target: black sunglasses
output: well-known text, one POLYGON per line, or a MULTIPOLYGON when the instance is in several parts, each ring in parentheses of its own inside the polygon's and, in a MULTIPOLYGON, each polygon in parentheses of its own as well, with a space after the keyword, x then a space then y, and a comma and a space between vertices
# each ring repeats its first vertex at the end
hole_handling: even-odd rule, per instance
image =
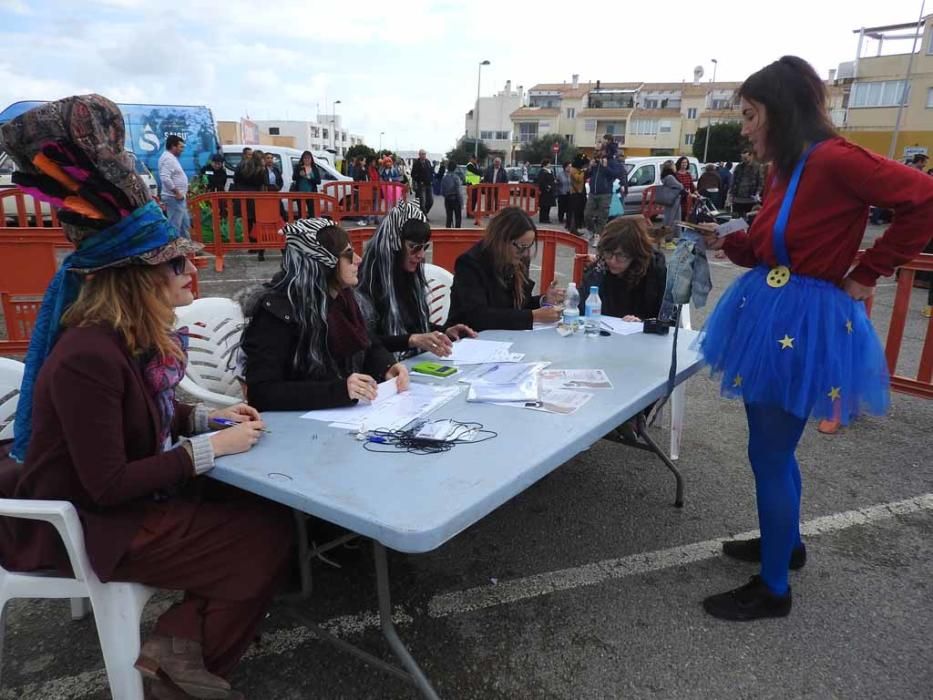
POLYGON ((173 273, 177 276, 184 274, 186 269, 188 260, 185 256, 180 256, 170 260, 169 264, 171 267, 173 273))
POLYGON ((354 255, 354 251, 350 246, 339 254, 340 258, 341 257, 352 263, 354 255))

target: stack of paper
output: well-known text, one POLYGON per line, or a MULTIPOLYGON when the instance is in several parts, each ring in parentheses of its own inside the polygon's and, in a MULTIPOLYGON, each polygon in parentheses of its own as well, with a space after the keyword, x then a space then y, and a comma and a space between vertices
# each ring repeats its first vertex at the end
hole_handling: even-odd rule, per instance
POLYGON ((622 319, 603 315, 601 318, 601 323, 604 328, 615 334, 624 335, 639 333, 643 332, 643 324, 641 321, 633 322, 623 321, 622 319))
POLYGON ((459 365, 505 362, 513 362, 518 360, 511 359, 513 355, 510 350, 512 343, 503 341, 492 341, 469 338, 465 338, 454 343, 451 354, 445 357, 441 357, 429 352, 422 356, 427 360, 449 362, 459 365))
POLYGON ((360 403, 354 406, 310 411, 300 416, 305 419, 327 422, 333 427, 344 428, 351 430, 398 430, 448 402, 462 390, 460 386, 439 386, 431 384, 411 383, 408 389, 402 392, 394 391, 395 379, 380 384, 377 400, 371 403, 360 403))
POLYGON ((494 402, 537 402, 539 398, 538 381, 538 372, 550 363, 534 363, 496 364, 489 367, 472 379, 467 397, 467 401, 494 402))

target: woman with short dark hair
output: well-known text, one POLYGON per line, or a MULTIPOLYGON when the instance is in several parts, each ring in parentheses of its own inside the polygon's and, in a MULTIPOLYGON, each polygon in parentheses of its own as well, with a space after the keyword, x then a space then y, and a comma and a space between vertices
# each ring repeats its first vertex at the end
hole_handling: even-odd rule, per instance
POLYGON ((721 394, 744 400, 749 430, 748 452, 756 484, 761 539, 724 542, 724 554, 743 560, 761 562, 761 573, 744 586, 704 600, 706 611, 722 619, 741 620, 788 615, 792 606, 787 568, 801 568, 807 560, 799 529, 801 478, 794 452, 809 417, 835 419, 845 425, 863 409, 882 415, 888 407, 888 374, 884 354, 863 302, 871 296, 876 280, 913 258, 929 240, 929 224, 933 219, 933 184, 924 174, 870 152, 838 136, 827 113, 825 86, 812 67, 799 57, 786 56, 750 76, 739 89, 744 134, 760 160, 774 164, 765 200, 749 231, 718 239, 713 224, 704 225, 708 248, 724 250, 733 263, 752 268, 724 293, 705 326, 700 348, 713 373, 721 373, 721 394), (856 261, 871 204, 893 209, 896 216, 887 231, 856 261))
POLYGON ((558 303, 563 299, 563 290, 552 289, 545 296, 531 295, 535 284, 529 275, 530 262, 536 245, 537 232, 534 223, 527 214, 517 207, 505 207, 490 220, 484 238, 458 257, 456 262, 449 320, 454 323, 463 323, 478 331, 493 329, 527 330, 532 328, 534 322, 554 322, 560 319, 560 311, 555 306, 542 306, 542 299, 551 304, 558 303))

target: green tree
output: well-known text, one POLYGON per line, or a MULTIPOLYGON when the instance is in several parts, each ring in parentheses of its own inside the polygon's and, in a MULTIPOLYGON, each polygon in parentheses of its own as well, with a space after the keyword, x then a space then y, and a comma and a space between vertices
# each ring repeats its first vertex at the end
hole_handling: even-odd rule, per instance
MULTIPOLYGON (((446 159, 460 165, 468 163, 469 159, 474 155, 474 140, 464 138, 459 142, 455 148, 447 152, 446 159)), ((480 162, 485 161, 489 154, 489 148, 480 140, 478 150, 478 157, 480 162)))
POLYGON ((702 161, 704 156, 707 133, 711 134, 706 158, 708 162, 720 162, 729 161, 735 163, 740 159, 741 151, 748 144, 741 134, 741 127, 739 123, 730 122, 715 124, 710 127, 701 127, 696 133, 693 148, 693 155, 702 161))
POLYGON ((351 161, 357 157, 365 158, 376 155, 375 150, 364 144, 357 144, 352 146, 348 149, 344 159, 351 161))
POLYGON ((521 160, 526 160, 531 163, 540 163, 545 158, 557 163, 572 160, 578 150, 564 138, 557 134, 547 134, 523 145, 521 151, 521 160), (555 143, 559 144, 559 150, 555 158, 552 147, 555 143))

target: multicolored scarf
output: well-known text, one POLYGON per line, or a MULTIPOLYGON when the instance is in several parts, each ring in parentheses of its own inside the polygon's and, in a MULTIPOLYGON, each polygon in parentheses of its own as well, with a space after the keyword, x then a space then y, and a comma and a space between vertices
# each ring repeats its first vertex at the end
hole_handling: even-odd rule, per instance
POLYGON ((170 437, 175 411, 175 389, 185 374, 187 362, 188 337, 188 327, 182 327, 170 335, 184 352, 184 359, 179 359, 173 356, 164 357, 155 352, 141 367, 146 385, 159 413, 159 451, 164 449, 170 437))

